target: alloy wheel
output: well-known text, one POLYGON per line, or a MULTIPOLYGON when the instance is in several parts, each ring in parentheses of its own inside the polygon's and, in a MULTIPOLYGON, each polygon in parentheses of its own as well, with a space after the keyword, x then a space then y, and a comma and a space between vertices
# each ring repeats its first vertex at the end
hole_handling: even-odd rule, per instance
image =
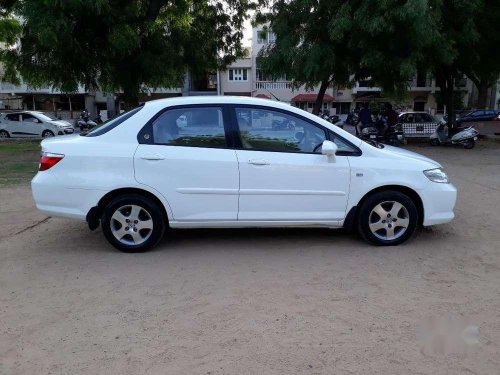
POLYGON ((397 201, 384 201, 373 208, 369 216, 369 227, 374 236, 382 240, 387 241, 398 239, 405 233, 409 225, 409 214, 407 208, 397 201))
POLYGON ((139 245, 148 240, 153 231, 153 221, 150 213, 142 207, 137 205, 126 205, 117 209, 111 217, 111 232, 118 241, 126 245, 139 245))

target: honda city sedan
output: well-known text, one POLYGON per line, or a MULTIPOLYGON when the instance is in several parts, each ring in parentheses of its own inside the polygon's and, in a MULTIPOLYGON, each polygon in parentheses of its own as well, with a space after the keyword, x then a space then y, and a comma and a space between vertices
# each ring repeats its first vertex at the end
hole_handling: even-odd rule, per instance
POLYGON ((431 226, 453 220, 457 193, 440 164, 422 155, 374 142, 366 143, 327 121, 302 110, 283 103, 254 98, 230 97, 184 97, 152 101, 121 115, 88 133, 44 140, 39 171, 32 181, 32 191, 38 209, 47 215, 85 220, 92 231, 101 226, 106 239, 118 249, 128 252, 137 252, 149 249, 161 240, 167 228, 276 227, 304 227, 353 228, 367 241, 376 245, 398 245, 409 239, 418 225, 431 226))

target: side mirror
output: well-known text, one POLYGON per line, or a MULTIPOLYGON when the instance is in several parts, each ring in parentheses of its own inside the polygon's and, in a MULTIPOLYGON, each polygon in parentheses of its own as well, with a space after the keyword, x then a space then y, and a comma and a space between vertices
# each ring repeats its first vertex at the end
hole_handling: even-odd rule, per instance
POLYGON ((327 156, 329 162, 334 162, 335 160, 335 155, 338 149, 337 145, 333 142, 331 141, 325 140, 322 145, 322 149, 321 150, 323 155, 327 156))

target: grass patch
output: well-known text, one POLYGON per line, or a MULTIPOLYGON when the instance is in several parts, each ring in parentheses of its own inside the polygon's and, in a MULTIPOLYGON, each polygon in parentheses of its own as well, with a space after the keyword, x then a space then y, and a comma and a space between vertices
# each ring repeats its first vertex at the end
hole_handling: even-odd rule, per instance
POLYGON ((28 184, 33 177, 37 172, 40 154, 40 146, 39 142, 0 142, 0 187, 11 186, 15 185, 28 184))

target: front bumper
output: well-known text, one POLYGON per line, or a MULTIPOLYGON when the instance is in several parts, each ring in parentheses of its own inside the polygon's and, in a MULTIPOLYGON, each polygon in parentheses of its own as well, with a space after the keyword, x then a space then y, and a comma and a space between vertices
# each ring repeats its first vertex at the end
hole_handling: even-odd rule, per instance
POLYGON ((420 192, 424 208, 424 215, 423 226, 429 226, 451 222, 455 216, 453 211, 457 200, 457 190, 453 184, 445 184, 430 182, 427 188, 420 192))
POLYGON ((72 128, 63 128, 65 129, 61 129, 58 131, 58 135, 72 134, 74 133, 74 129, 72 128))

